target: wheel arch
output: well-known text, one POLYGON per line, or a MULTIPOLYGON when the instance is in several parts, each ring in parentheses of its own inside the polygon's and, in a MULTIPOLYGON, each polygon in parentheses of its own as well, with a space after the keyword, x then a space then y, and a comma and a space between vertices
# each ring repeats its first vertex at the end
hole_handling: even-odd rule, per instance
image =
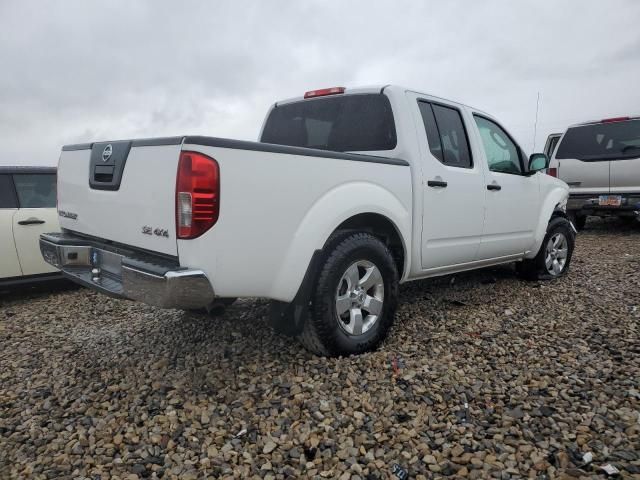
POLYGON ((553 217, 562 217, 567 218, 566 209, 566 202, 568 197, 568 193, 567 189, 558 187, 549 192, 544 201, 541 208, 537 226, 535 232, 533 245, 530 251, 525 258, 534 258, 537 254, 542 244, 549 223, 553 217))
POLYGON ((410 258, 411 218, 411 201, 410 197, 402 201, 390 191, 379 185, 367 182, 351 182, 342 184, 327 192, 313 204, 299 224, 287 250, 287 254, 279 270, 274 276, 271 298, 284 301, 291 301, 299 290, 315 251, 324 249, 328 240, 337 230, 360 228, 378 235, 385 240, 390 239, 393 247, 402 249, 401 277, 408 272, 407 264, 410 258))
POLYGON ((403 238, 394 222, 387 217, 378 213, 366 212, 354 215, 344 221, 334 229, 329 238, 341 231, 351 231, 366 232, 371 234, 386 244, 392 254, 399 274, 399 278, 403 278, 405 271, 408 271, 407 263, 406 246, 403 238))
POLYGON ((379 238, 391 248, 401 280, 409 272, 411 227, 411 200, 405 200, 407 207, 391 192, 376 184, 361 182, 340 185, 326 194, 314 204, 300 224, 293 239, 286 258, 274 278, 271 298, 275 300, 272 307, 271 317, 272 325, 278 330, 284 333, 295 334, 301 326, 316 276, 324 256, 327 243, 337 232, 366 231, 379 238))

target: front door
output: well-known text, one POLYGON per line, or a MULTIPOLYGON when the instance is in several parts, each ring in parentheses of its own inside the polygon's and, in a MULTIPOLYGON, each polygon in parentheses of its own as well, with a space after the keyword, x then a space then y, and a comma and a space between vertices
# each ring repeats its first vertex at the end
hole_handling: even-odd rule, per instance
POLYGON ((448 267, 473 262, 476 258, 480 241, 484 218, 484 181, 482 167, 473 161, 468 136, 461 111, 457 107, 419 99, 418 104, 424 130, 419 129, 423 153, 422 167, 423 211, 422 250, 422 269, 427 270, 444 270, 448 267), (426 131, 426 136, 420 134, 426 131))
POLYGON ((13 177, 20 207, 13 217, 13 234, 19 260, 23 275, 30 275, 54 272, 57 270, 46 262, 42 257, 39 246, 39 234, 59 231, 59 227, 56 206, 56 178, 54 174, 39 174, 14 174, 13 177))
POLYGON ((0 278, 18 277, 22 275, 13 236, 13 219, 18 207, 13 185, 12 179, 10 174, 0 174, 0 278))
POLYGON ((486 206, 484 229, 478 255, 479 260, 496 259, 524 253, 531 246, 538 221, 540 206, 539 175, 524 176, 524 156, 522 151, 505 130, 492 120, 482 116, 473 114, 484 151, 487 170, 485 190, 486 206))

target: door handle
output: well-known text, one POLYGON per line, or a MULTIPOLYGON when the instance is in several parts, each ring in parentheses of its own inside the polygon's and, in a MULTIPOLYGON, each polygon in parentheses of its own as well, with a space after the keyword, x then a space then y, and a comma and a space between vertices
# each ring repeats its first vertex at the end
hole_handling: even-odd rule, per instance
POLYGON ((487 185, 487 190, 497 191, 501 190, 501 186, 496 183, 491 184, 487 185))
POLYGON ((430 180, 426 182, 429 187, 433 187, 446 188, 448 184, 446 181, 436 180, 430 180))
POLYGON ((46 222, 43 220, 41 220, 33 217, 26 220, 17 221, 19 225, 34 225, 43 224, 46 222))

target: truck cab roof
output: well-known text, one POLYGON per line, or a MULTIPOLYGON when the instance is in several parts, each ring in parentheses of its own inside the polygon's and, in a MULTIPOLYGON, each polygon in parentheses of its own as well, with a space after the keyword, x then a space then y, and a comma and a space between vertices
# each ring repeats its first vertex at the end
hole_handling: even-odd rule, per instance
MULTIPOLYGON (((399 85, 389 84, 379 84, 377 85, 351 87, 332 87, 344 89, 339 93, 350 94, 360 94, 383 93, 390 90, 399 93, 403 93, 410 92, 425 96, 435 100, 439 100, 450 104, 454 104, 459 106, 473 109, 473 110, 488 116, 490 115, 474 107, 421 91, 399 85)), ((278 101, 273 104, 273 107, 295 102, 307 100, 311 100, 311 98, 305 98, 304 93, 303 95, 289 98, 278 101)), ((320 95, 312 97, 319 99, 320 95)))

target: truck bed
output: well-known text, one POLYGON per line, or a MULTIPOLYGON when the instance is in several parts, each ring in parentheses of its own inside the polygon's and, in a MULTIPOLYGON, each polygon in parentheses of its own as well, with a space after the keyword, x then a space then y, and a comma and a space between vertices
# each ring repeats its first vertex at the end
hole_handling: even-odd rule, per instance
POLYGON ((59 210, 62 229, 148 251, 175 257, 182 267, 203 269, 219 296, 263 296, 283 300, 291 300, 303 276, 314 250, 322 248, 324 240, 342 221, 359 212, 343 209, 349 203, 367 206, 367 198, 383 195, 390 211, 378 213, 397 218, 396 210, 401 211, 404 224, 397 227, 409 237, 412 202, 411 175, 407 161, 399 159, 201 136, 172 137, 64 146, 59 165, 59 210), (220 214, 216 224, 202 236, 188 240, 176 239, 176 175, 181 150, 200 152, 216 160, 220 169, 220 214), (95 188, 96 167, 104 167, 99 157, 107 145, 113 145, 115 154, 121 144, 130 149, 122 160, 120 185, 116 188, 95 188), (352 202, 358 196, 361 202, 352 202))

